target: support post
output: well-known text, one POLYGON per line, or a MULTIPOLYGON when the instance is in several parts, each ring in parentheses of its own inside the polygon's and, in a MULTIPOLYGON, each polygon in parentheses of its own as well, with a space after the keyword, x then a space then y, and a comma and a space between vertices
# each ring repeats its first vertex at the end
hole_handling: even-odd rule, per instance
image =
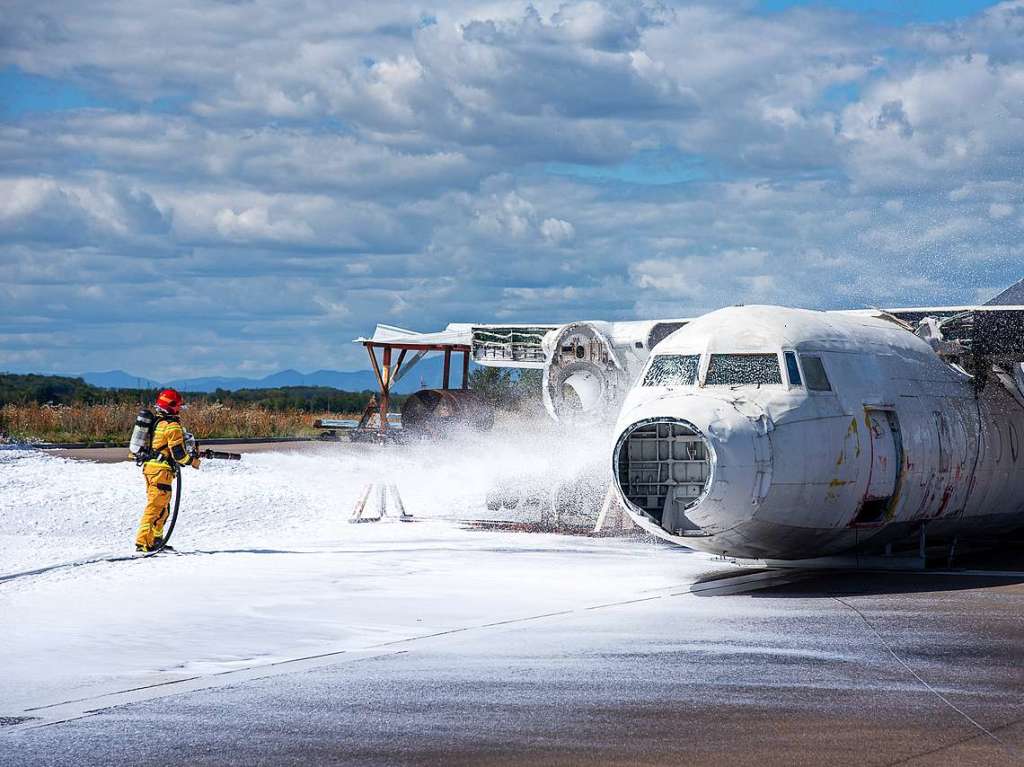
POLYGON ((400 521, 410 521, 414 517, 406 511, 396 484, 390 484, 388 487, 391 497, 395 505, 395 510, 398 510, 400 521))
POLYGON ((469 349, 463 351, 462 368, 462 383, 461 387, 464 391, 469 388, 468 376, 469 372, 469 349))
POLYGON ((442 388, 445 390, 449 390, 450 379, 451 357, 451 348, 445 348, 444 353, 443 384, 442 388))
MULTIPOLYGON (((374 344, 367 343, 366 347, 379 388, 380 387, 382 402, 386 394, 387 386, 379 364, 377 358, 374 344)), ((368 425, 368 416, 371 407, 377 410, 379 421, 379 429, 386 429, 386 410, 381 410, 381 403, 374 398, 372 398, 364 414, 364 418, 360 421, 360 426, 368 425)))
POLYGON ((389 390, 391 384, 399 378, 404 360, 405 360, 407 353, 407 349, 402 349, 399 354, 398 359, 390 376, 389 381, 389 390))
POLYGON ((366 484, 355 504, 352 515, 349 521, 355 523, 362 521, 362 517, 367 502, 372 489, 372 484, 366 484))
POLYGON ((620 531, 625 531, 633 526, 631 521, 625 513, 613 484, 609 484, 598 518, 593 531, 596 534, 605 533, 610 528, 620 531))
POLYGON ((391 356, 392 350, 390 346, 385 346, 383 353, 383 364, 381 377, 382 383, 382 396, 380 406, 380 428, 382 432, 387 431, 388 427, 388 421, 387 417, 390 401, 390 390, 391 356))
POLYGON ((407 512, 401 499, 397 485, 389 483, 369 483, 364 486, 356 503, 349 521, 353 523, 365 523, 382 521, 388 514, 389 505, 393 504, 391 518, 404 522, 415 521, 413 515, 407 512), (379 511, 377 516, 364 517, 364 514, 370 497, 376 490, 377 503, 379 511))

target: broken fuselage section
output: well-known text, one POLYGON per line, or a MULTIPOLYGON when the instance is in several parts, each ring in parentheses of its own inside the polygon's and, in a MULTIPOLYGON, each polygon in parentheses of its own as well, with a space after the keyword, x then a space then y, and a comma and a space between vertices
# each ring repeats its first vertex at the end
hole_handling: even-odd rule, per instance
POLYGON ((557 422, 570 425, 589 426, 612 421, 654 346, 670 334, 686 324, 687 320, 608 321, 579 321, 557 326, 521 326, 473 325, 472 330, 473 359, 479 365, 542 370, 542 396, 546 411, 557 422))
POLYGON ((686 320, 660 320, 619 322, 586 321, 570 323, 552 331, 543 339, 544 359, 542 394, 546 410, 557 422, 578 425, 590 425, 613 420, 649 355, 650 350, 665 337, 684 325, 686 320))
POLYGON ((998 369, 989 385, 979 387, 978 378, 940 355, 941 348, 879 312, 829 313, 769 306, 726 308, 695 319, 657 345, 623 407, 616 425, 612 467, 620 497, 635 522, 658 537, 708 552, 744 558, 793 560, 875 549, 915 536, 926 524, 929 536, 950 538, 993 535, 1024 526, 1024 412, 1018 387, 1007 384, 1005 354, 999 366, 974 360, 974 369, 998 369))

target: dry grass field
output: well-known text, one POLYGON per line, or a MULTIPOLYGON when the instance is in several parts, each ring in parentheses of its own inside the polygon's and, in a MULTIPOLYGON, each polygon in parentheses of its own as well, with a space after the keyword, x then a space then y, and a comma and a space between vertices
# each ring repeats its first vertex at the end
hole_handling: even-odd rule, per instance
MULTIPOLYGON (((66 405, 6 404, 0 408, 0 442, 128 442, 139 407, 134 404, 116 404, 66 405)), ((296 410, 277 412, 254 406, 230 407, 217 403, 197 403, 186 408, 182 415, 182 424, 199 439, 216 438, 251 438, 313 436, 318 432, 311 426, 318 417, 343 418, 347 415, 307 413, 296 410)))

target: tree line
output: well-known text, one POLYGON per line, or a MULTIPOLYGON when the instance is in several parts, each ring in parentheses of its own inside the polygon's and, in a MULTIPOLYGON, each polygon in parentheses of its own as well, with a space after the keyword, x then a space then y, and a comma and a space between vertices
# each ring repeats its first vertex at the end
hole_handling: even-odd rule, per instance
MULTIPOLYGON (((49 375, 0 373, 0 404, 36 405, 152 404, 158 389, 111 389, 94 386, 77 377, 49 375)), ((185 396, 187 402, 208 403, 218 402, 226 406, 254 406, 277 412, 292 411, 323 413, 356 413, 362 410, 374 392, 368 390, 353 392, 328 387, 308 386, 293 386, 268 389, 217 390, 205 393, 187 392, 185 396)), ((541 408, 541 370, 514 371, 502 368, 482 367, 470 373, 470 388, 476 391, 498 409, 528 412, 541 408)), ((406 395, 391 395, 392 410, 399 410, 406 399, 406 395)))
MULTIPOLYGON (((158 389, 111 389, 94 386, 77 377, 34 374, 0 373, 0 407, 7 404, 68 405, 116 404, 127 403, 147 405, 153 402, 158 389)), ((361 411, 374 392, 368 391, 353 392, 327 387, 296 386, 267 389, 245 389, 232 391, 221 389, 206 393, 185 393, 186 402, 207 403, 218 402, 226 406, 255 406, 277 412, 289 411, 355 413, 361 411)), ((406 397, 394 394, 392 401, 394 408, 400 407, 406 397)))

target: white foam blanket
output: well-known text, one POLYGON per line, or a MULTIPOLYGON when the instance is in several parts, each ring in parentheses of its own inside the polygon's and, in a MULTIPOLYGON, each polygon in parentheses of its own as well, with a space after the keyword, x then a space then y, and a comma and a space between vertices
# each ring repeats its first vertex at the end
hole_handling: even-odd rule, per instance
POLYGON ((60 566, 67 562, 110 552, 129 552, 145 492, 139 469, 130 463, 105 464, 61 459, 38 451, 0 450, 0 576, 45 570, 0 581, 0 680, 0 715, 17 715, 25 709, 165 681, 325 652, 366 648, 386 641, 636 596, 689 582, 708 560, 679 550, 636 541, 466 530, 458 520, 484 514, 484 496, 495 480, 510 471, 539 474, 562 466, 568 473, 602 456, 601 438, 578 439, 511 432, 442 445, 390 448, 325 445, 304 452, 252 453, 239 463, 207 461, 201 471, 186 471, 183 505, 173 543, 180 552, 147 559, 60 566), (348 517, 363 485, 373 479, 396 481, 416 523, 349 524, 348 517))

